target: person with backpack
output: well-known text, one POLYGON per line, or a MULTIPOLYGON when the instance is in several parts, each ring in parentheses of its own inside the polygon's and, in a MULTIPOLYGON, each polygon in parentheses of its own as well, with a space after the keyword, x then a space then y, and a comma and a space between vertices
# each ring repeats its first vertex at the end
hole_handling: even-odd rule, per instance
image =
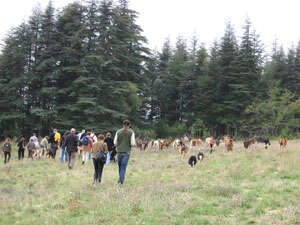
POLYGON ((65 148, 66 148, 65 145, 65 140, 68 134, 69 136, 70 132, 68 130, 62 137, 60 146, 61 150, 60 155, 60 159, 61 163, 63 163, 65 159, 65 162, 68 162, 68 154, 65 148))
POLYGON ((86 163, 88 161, 89 157, 89 153, 93 152, 92 151, 92 148, 93 142, 91 137, 90 136, 91 133, 89 132, 87 132, 87 135, 83 137, 81 141, 82 143, 82 165, 86 163))
POLYGON ((92 154, 94 169, 95 169, 94 176, 94 183, 98 183, 97 182, 101 183, 102 174, 105 162, 106 162, 106 156, 108 152, 108 148, 106 143, 104 141, 104 136, 103 134, 99 134, 98 137, 97 142, 93 143, 92 148, 92 154))
POLYGON ((57 150, 60 142, 61 141, 61 137, 60 133, 58 133, 56 129, 54 129, 50 136, 49 140, 50 144, 50 149, 49 154, 50 152, 50 157, 52 157, 52 159, 55 159, 57 150))
POLYGON ((126 170, 128 163, 130 157, 131 147, 136 145, 135 135, 132 129, 129 128, 131 125, 129 120, 124 120, 123 123, 123 128, 117 131, 117 132, 114 139, 114 145, 116 146, 117 150, 118 157, 119 177, 118 183, 119 185, 123 185, 125 178, 126 170))
POLYGON ((104 140, 108 147, 108 151, 106 164, 109 164, 110 163, 111 155, 114 149, 114 142, 111 136, 111 134, 109 131, 106 135, 106 136, 105 140, 104 140))
POLYGON ((78 136, 79 144, 79 155, 81 155, 82 148, 82 144, 81 140, 84 139, 82 138, 86 136, 86 132, 83 128, 82 132, 77 135, 78 136))
POLYGON ((76 136, 76 131, 73 127, 70 131, 70 133, 66 136, 64 145, 65 145, 66 150, 68 154, 68 167, 70 170, 73 169, 74 164, 76 155, 76 153, 78 150, 78 144, 79 140, 77 134, 76 136))
MULTIPOLYGON (((93 132, 95 131, 91 131, 90 137, 92 138, 93 143, 97 142, 97 137, 95 133, 93 132)), ((89 160, 92 160, 92 154, 90 151, 89 156, 89 160)))
POLYGON ((27 146, 28 154, 28 158, 34 159, 33 158, 33 154, 36 149, 36 144, 35 144, 33 139, 30 139, 30 140, 27 146))
POLYGON ((25 144, 25 140, 24 137, 21 137, 19 140, 18 145, 17 143, 18 149, 18 160, 24 159, 25 144))
POLYGON ((5 140, 3 148, 4 156, 4 164, 8 163, 10 161, 11 155, 11 151, 12 149, 11 144, 11 140, 8 136, 5 140))
MULTIPOLYGON (((36 133, 32 133, 34 134, 30 137, 29 142, 30 144, 31 140, 35 145, 35 149, 38 149, 39 147, 39 141, 37 137, 37 134, 36 133)), ((28 158, 30 158, 29 151, 28 153, 28 158)))
MULTIPOLYGON (((90 137, 92 138, 93 142, 94 143, 98 141, 98 139, 95 133, 93 132, 95 131, 92 131, 90 137)), ((98 136, 99 136, 99 135, 98 134, 98 136)))

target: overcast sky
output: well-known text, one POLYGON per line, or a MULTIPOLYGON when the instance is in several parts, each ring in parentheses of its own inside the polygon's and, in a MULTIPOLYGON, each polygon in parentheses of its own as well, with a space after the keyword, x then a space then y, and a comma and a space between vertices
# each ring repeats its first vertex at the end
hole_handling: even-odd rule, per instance
MULTIPOLYGON (((299 8, 300 4, 300 0, 211 0, 207 1, 201 0, 130 0, 131 8, 139 12, 138 24, 143 28, 144 34, 148 39, 150 48, 155 49, 160 49, 164 41, 168 36, 174 44, 179 34, 187 39, 196 34, 200 41, 205 43, 208 48, 215 39, 219 39, 223 34, 226 21, 230 20, 234 26, 238 36, 241 35, 241 28, 247 16, 250 18, 254 26, 268 50, 270 50, 275 38, 288 49, 294 42, 295 46, 300 39, 300 31, 299 27, 300 17, 299 8)), ((47 4, 49 0, 6 0, 1 2, 0 13, 0 39, 2 40, 11 28, 20 24, 30 16, 33 8, 39 4, 44 8, 47 4)), ((55 8, 60 8, 74 1, 72 0, 53 0, 55 8)))

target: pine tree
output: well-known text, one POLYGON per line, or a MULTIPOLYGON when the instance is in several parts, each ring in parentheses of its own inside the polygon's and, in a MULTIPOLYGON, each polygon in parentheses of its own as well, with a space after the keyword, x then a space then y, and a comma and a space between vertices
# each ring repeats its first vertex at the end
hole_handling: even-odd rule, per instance
POLYGON ((85 98, 91 90, 87 88, 91 83, 85 69, 82 65, 86 52, 84 40, 86 36, 86 29, 84 21, 84 7, 77 3, 73 3, 64 8, 64 9, 59 16, 56 24, 58 48, 57 61, 58 66, 57 77, 58 75, 57 84, 56 102, 58 114, 60 115, 54 122, 54 126, 67 129, 71 127, 84 128, 90 123, 88 118, 85 114, 85 110, 94 105, 93 99, 85 98))
POLYGON ((37 80, 37 84, 31 88, 35 88, 34 92, 33 92, 35 96, 39 96, 33 109, 31 109, 31 113, 35 120, 40 122, 36 125, 39 125, 41 135, 45 135, 49 133, 53 119, 57 117, 56 104, 56 97, 57 87, 56 89, 57 81, 57 69, 56 61, 58 49, 57 48, 58 43, 56 41, 55 15, 55 10, 52 5, 52 2, 50 1, 44 13, 41 14, 40 29, 37 42, 38 42, 39 55, 39 59, 34 68, 35 68, 33 73, 37 80))
POLYGON ((206 110, 209 97, 207 88, 209 84, 208 69, 208 54, 203 44, 199 49, 194 47, 193 46, 192 51, 190 54, 191 58, 190 65, 191 70, 189 78, 187 76, 188 81, 187 94, 186 99, 187 103, 186 105, 188 117, 187 127, 191 126, 197 119, 200 119, 206 110))
POLYGON ((218 125, 218 133, 224 134, 225 133, 232 133, 237 126, 242 110, 241 103, 236 95, 243 91, 241 86, 239 86, 239 79, 238 56, 239 51, 234 31, 232 26, 229 22, 226 27, 225 33, 221 41, 219 55, 220 53, 219 63, 220 69, 220 73, 216 80, 216 94, 217 98, 215 99, 216 103, 216 112, 217 114, 216 121, 218 125))
POLYGON ((0 113, 1 111, 0 120, 0 133, 7 135, 18 135, 21 133, 26 136, 28 128, 25 123, 26 115, 26 106, 24 105, 26 97, 25 73, 28 68, 28 62, 29 60, 26 53, 27 48, 26 43, 28 42, 27 35, 29 31, 29 27, 25 24, 22 25, 13 30, 7 37, 5 41, 5 46, 0 57, 0 113))
POLYGON ((293 87, 292 87, 296 97, 299 98, 300 96, 300 42, 299 42, 296 49, 295 54, 295 66, 294 71, 295 73, 293 83, 293 87))

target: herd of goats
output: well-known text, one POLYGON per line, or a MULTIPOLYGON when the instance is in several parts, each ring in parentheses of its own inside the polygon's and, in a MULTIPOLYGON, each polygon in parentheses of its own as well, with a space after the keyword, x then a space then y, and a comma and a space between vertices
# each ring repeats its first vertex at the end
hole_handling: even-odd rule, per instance
MULTIPOLYGON (((178 138, 173 141, 171 137, 167 139, 151 140, 153 141, 142 140, 136 139, 137 147, 142 151, 149 149, 155 149, 159 151, 172 147, 180 152, 182 159, 186 153, 190 150, 188 149, 198 148, 205 144, 207 149, 212 153, 216 147, 220 145, 220 143, 224 143, 226 148, 227 152, 233 151, 234 141, 234 137, 230 136, 224 136, 223 139, 215 139, 212 137, 207 137, 204 142, 200 138, 188 140, 190 139, 187 137, 182 138, 178 138)), ((244 148, 247 149, 252 145, 256 143, 263 143, 266 150, 271 144, 268 138, 256 137, 256 136, 252 138, 243 142, 244 148)), ((278 142, 279 142, 280 150, 286 148, 287 142, 287 138, 280 138, 278 142)), ((196 164, 197 160, 196 156, 191 156, 188 163, 192 166, 196 164)), ((204 158, 204 154, 200 151, 198 155, 198 160, 202 160, 204 158)))

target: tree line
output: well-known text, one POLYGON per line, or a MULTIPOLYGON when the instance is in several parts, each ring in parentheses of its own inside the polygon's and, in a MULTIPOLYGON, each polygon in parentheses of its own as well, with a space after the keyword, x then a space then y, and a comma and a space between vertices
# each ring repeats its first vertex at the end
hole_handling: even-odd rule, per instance
POLYGON ((88 0, 81 3, 75 2, 60 10, 54 8, 50 0, 46 10, 36 8, 28 20, 10 31, 5 40, 5 45, 0 56, 0 133, 4 135, 28 135, 34 131, 43 135, 48 134, 51 128, 65 130, 72 127, 98 131, 112 131, 118 128, 121 121, 125 118, 130 119, 138 133, 144 136, 156 136, 160 137, 185 135, 200 136, 231 134, 236 136, 267 135, 297 135, 300 127, 300 44, 296 47, 291 47, 286 54, 283 48, 275 43, 270 57, 266 58, 264 48, 249 19, 245 21, 243 36, 238 39, 231 23, 226 24, 224 35, 208 49, 195 36, 189 41, 179 36, 175 46, 167 39, 160 51, 151 51, 147 46, 147 39, 142 34, 142 29, 136 22, 138 13, 129 8, 128 1, 124 0, 88 0))

